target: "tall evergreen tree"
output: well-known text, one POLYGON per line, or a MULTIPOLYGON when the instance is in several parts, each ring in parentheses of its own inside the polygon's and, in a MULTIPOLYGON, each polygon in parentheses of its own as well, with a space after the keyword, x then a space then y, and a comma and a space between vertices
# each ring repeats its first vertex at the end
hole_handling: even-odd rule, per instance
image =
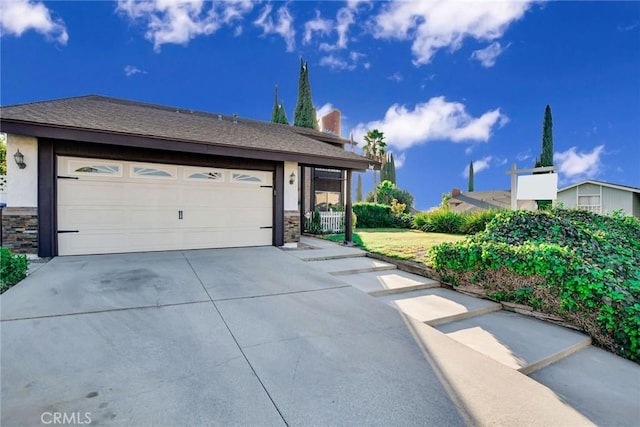
POLYGON ((380 180, 381 182, 386 180, 392 182, 393 184, 397 184, 396 181, 395 165, 393 155, 392 153, 389 153, 381 169, 380 176, 380 180))
POLYGON ((279 86, 275 85, 274 104, 272 109, 271 122, 278 123, 277 121, 278 115, 279 105, 280 107, 278 96, 278 87, 279 86))
POLYGON ((396 172, 395 163, 393 155, 393 153, 391 153, 389 157, 390 171, 390 175, 391 179, 390 180, 393 184, 397 185, 396 172))
POLYGON ((272 111, 271 122, 285 124, 289 124, 283 104, 279 101, 278 94, 278 87, 276 84, 275 88, 274 105, 272 111))
MULTIPOLYGON (((542 151, 540 157, 536 159, 535 167, 544 167, 553 166, 553 144, 552 115, 550 106, 546 105, 544 114, 542 134, 542 151)), ((552 200, 537 200, 538 208, 541 209, 549 209, 552 205, 552 200)))
POLYGON ((361 202, 363 201, 362 184, 362 178, 360 173, 359 172, 357 177, 356 194, 356 202, 361 202))
POLYGON ((309 81, 308 63, 301 59, 298 89, 298 97, 294 115, 294 126, 309 128, 318 130, 318 124, 316 118, 316 111, 312 100, 311 89, 309 81))
POLYGON ((474 176, 473 161, 471 161, 469 165, 469 169, 468 188, 468 192, 473 192, 474 190, 474 176))

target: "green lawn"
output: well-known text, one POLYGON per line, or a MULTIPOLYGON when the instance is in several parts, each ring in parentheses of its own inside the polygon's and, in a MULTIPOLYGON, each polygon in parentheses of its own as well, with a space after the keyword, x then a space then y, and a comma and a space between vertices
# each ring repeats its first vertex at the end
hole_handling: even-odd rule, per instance
MULTIPOLYGON (((466 236, 435 233, 426 233, 418 230, 398 229, 358 229, 353 235, 353 241, 359 246, 366 251, 405 260, 409 260, 426 263, 428 249, 435 245, 445 242, 452 242, 464 239, 466 236)), ((329 240, 341 242, 344 241, 344 234, 335 234, 322 236, 329 240)))

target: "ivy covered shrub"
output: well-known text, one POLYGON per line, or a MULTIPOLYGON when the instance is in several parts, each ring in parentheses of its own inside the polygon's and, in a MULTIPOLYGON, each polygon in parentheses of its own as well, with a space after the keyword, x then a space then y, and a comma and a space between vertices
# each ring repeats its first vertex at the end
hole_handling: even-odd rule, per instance
POLYGON ((2 293, 26 277, 28 269, 28 260, 25 255, 13 254, 8 248, 2 247, 0 250, 0 293, 2 293))
POLYGON ((453 285, 477 283, 482 284, 487 294, 495 299, 529 304, 538 310, 559 316, 580 328, 591 336, 596 344, 640 364, 640 220, 618 214, 603 216, 584 211, 555 209, 547 211, 507 211, 497 214, 484 230, 459 242, 442 244, 432 248, 429 255, 433 266, 453 285))

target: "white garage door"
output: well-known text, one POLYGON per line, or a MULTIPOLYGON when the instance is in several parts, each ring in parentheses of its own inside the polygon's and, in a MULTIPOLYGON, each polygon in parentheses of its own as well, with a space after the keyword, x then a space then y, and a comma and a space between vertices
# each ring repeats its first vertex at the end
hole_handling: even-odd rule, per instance
POLYGON ((58 157, 58 255, 90 254, 272 245, 273 197, 273 172, 238 170, 65 157, 58 157))

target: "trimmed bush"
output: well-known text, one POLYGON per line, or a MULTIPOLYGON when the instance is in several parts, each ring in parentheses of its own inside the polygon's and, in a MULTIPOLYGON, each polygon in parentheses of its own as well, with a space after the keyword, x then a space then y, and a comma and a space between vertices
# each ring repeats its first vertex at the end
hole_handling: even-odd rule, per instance
POLYGON ((1 247, 0 250, 0 293, 2 293, 26 277, 28 269, 28 258, 24 255, 13 254, 8 248, 1 247))
POLYGON ((364 202, 362 202, 353 204, 353 211, 356 215, 358 219, 358 226, 361 228, 379 228, 394 227, 394 218, 391 212, 391 207, 386 205, 364 202))
POLYGON ((529 304, 538 310, 559 316, 590 334, 596 344, 618 354, 640 363, 640 270, 637 263, 640 258, 640 220, 619 215, 603 216, 584 211, 555 209, 548 211, 505 211, 497 214, 484 230, 461 242, 443 244, 432 248, 429 255, 434 266, 445 278, 455 284, 482 283, 487 294, 497 299, 529 304))

